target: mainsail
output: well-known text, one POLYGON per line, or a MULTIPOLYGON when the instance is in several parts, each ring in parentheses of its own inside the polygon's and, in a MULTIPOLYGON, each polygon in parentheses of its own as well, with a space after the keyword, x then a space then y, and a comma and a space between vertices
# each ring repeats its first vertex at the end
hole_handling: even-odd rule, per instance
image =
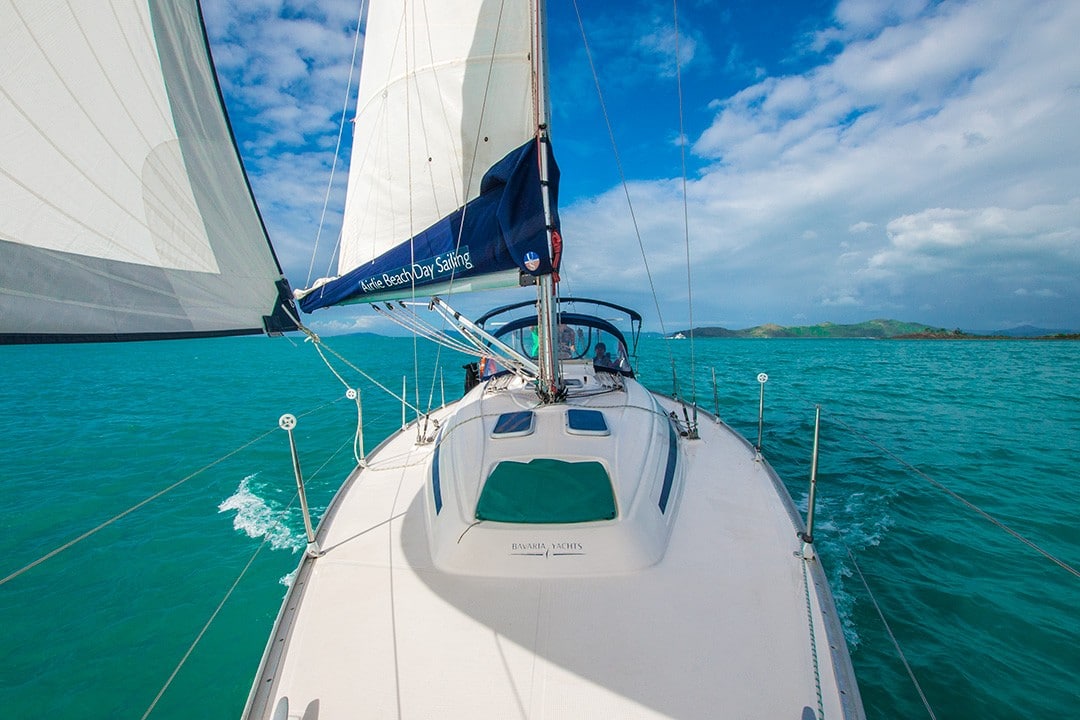
POLYGON ((295 328, 282 306, 293 312, 290 294, 255 204, 224 111, 197 0, 134 0, 103 5, 45 0, 15 0, 0 7, 0 244, 0 342, 32 342, 134 339, 274 332, 295 328))
POLYGON ((546 275, 558 268, 549 248, 548 231, 557 227, 556 199, 558 174, 546 135, 546 122, 541 106, 545 92, 534 60, 543 53, 537 3, 478 0, 449 4, 410 0, 372 4, 368 12, 349 181, 336 278, 304 294, 300 306, 306 311, 346 302, 367 302, 411 295, 520 285, 522 275, 546 275), (546 221, 541 186, 547 182, 552 221, 546 221))

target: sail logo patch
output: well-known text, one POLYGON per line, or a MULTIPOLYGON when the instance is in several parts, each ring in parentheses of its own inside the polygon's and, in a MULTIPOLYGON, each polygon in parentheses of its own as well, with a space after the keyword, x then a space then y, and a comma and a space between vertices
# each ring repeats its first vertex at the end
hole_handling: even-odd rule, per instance
POLYGON ((540 265, 540 257, 536 252, 530 251, 524 255, 524 264, 527 270, 531 272, 536 271, 540 265))

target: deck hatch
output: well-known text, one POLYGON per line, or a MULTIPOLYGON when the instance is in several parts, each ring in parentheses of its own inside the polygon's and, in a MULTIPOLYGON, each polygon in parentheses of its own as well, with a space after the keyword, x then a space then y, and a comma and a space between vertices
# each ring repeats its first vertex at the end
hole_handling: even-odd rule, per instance
POLYGON ((531 410, 502 413, 498 418, 492 431, 492 436, 498 438, 527 436, 533 433, 535 425, 535 413, 531 410))
POLYGON ((591 435, 610 435, 603 412, 597 410, 572 408, 567 410, 567 431, 572 434, 591 435))
POLYGON ((575 523, 613 519, 616 515, 616 504, 610 479, 604 466, 597 461, 575 462, 541 458, 529 462, 501 461, 490 473, 481 492, 475 515, 478 520, 518 523, 575 523))

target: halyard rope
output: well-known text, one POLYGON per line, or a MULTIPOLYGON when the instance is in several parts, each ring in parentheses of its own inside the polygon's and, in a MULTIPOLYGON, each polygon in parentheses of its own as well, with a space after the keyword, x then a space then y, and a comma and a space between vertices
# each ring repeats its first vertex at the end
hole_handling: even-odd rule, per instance
POLYGON ((299 330, 305 334, 311 342, 315 345, 319 355, 330 370, 347 389, 353 389, 344 379, 330 364, 319 348, 324 347, 331 354, 351 369, 378 388, 399 401, 419 415, 423 414, 417 407, 409 403, 404 395, 399 395, 394 392, 352 363, 331 347, 325 344, 318 335, 304 325, 283 305, 285 311, 296 324, 299 330))

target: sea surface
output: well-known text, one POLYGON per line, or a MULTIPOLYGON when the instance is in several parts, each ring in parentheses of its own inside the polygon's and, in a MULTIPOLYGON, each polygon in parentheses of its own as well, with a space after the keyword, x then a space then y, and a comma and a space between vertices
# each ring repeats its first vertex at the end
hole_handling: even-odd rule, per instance
MULTIPOLYGON (((361 335, 326 340, 371 380, 333 358, 342 381, 329 371, 311 344, 285 339, 245 338, 176 342, 0 348, 0 577, 7 576, 158 493, 162 494, 0 586, 0 709, 9 718, 140 718, 238 718, 269 632, 305 543, 286 435, 276 424, 284 412, 298 416, 296 439, 313 509, 320 515, 352 466, 357 404, 345 397, 346 384, 361 389, 364 445, 368 450, 401 424, 401 405, 371 382, 400 393, 404 376, 410 401, 425 408, 461 396, 463 358, 406 339, 361 335)), ((869 718, 929 718, 904 659, 938 718, 1075 718, 1080 696, 1080 580, 950 494, 955 493, 1074 569, 1080 563, 1080 342, 1032 341, 697 340, 690 373, 690 342, 643 339, 639 374, 654 390, 673 392, 672 364, 679 368, 678 389, 756 441, 760 372, 766 372, 763 451, 805 510, 815 405, 822 413, 816 540, 843 620, 869 718)))

